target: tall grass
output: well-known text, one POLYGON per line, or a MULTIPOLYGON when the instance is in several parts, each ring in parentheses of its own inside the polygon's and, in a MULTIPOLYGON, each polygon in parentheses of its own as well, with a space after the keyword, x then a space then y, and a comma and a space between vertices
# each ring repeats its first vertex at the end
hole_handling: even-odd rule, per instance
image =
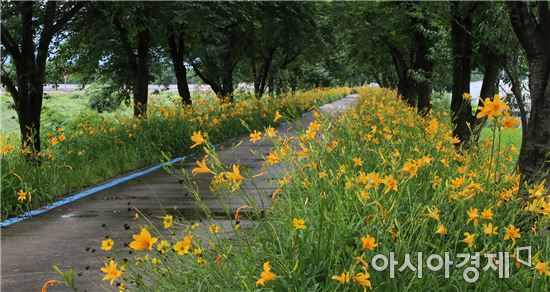
MULTIPOLYGON (((394 92, 384 89, 359 89, 361 97, 358 106, 333 119, 317 113, 316 120, 294 140, 283 137, 274 138, 273 152, 282 160, 277 164, 284 168, 271 208, 247 208, 248 219, 255 219, 255 226, 244 232, 235 221, 232 233, 223 236, 185 225, 173 227, 175 234, 167 237, 153 233, 171 244, 166 253, 139 251, 137 256, 155 260, 142 260, 139 264, 118 262, 127 268, 117 281, 140 291, 243 291, 260 289, 282 291, 354 291, 369 288, 386 291, 417 291, 422 290, 447 291, 506 291, 513 290, 546 291, 550 282, 547 265, 550 255, 550 239, 547 228, 550 216, 547 193, 539 185, 529 189, 534 203, 527 206, 516 197, 518 178, 515 168, 517 149, 512 145, 492 147, 492 141, 483 138, 478 146, 465 150, 455 148, 448 116, 420 117, 397 98, 394 92), (426 266, 426 257, 431 254, 443 255, 448 251, 456 266, 461 260, 456 254, 481 252, 478 281, 471 284, 465 281, 463 275, 465 268, 474 266, 469 262, 461 268, 451 266, 448 278, 443 271, 429 271, 426 266), (511 252, 522 246, 531 246, 533 252, 532 267, 517 264, 513 255, 510 261, 510 278, 500 279, 497 271, 482 269, 488 264, 484 253, 511 252), (389 267, 384 271, 374 271, 371 259, 377 254, 389 255, 393 251, 398 264, 395 268, 395 277, 390 277, 389 267), (410 269, 399 271, 406 253, 410 253, 412 264, 417 263, 417 252, 423 252, 423 278, 410 269), (187 242, 189 254, 178 255, 170 248, 186 235, 194 239, 187 242), (519 229, 519 237, 510 237, 515 229, 519 229), (473 241, 468 240, 464 233, 473 234, 473 241), (488 224, 494 225, 488 234, 488 224)), ((231 169, 219 162, 214 150, 208 145, 204 147, 210 156, 207 165, 214 174, 213 187, 223 196, 235 196, 235 183, 227 177, 231 169)), ((247 174, 245 181, 253 182, 254 178, 247 174)))
POLYGON ((40 165, 30 163, 20 154, 26 151, 5 138, 2 142, 2 219, 50 202, 57 197, 144 166, 163 159, 163 155, 183 155, 189 152, 191 134, 196 131, 207 132, 210 141, 217 143, 246 132, 243 122, 253 129, 260 129, 267 125, 280 123, 284 120, 295 118, 312 107, 343 97, 350 91, 346 88, 315 90, 273 98, 254 99, 237 97, 236 103, 227 103, 215 98, 197 98, 191 107, 183 106, 176 100, 172 105, 158 100, 150 101, 147 117, 142 119, 134 119, 128 115, 121 115, 110 118, 91 113, 82 117, 73 125, 47 134, 45 141, 46 146, 39 155, 41 159, 40 165), (278 110, 285 118, 274 123, 274 116, 278 110), (26 200, 17 201, 19 191, 27 193, 26 200))

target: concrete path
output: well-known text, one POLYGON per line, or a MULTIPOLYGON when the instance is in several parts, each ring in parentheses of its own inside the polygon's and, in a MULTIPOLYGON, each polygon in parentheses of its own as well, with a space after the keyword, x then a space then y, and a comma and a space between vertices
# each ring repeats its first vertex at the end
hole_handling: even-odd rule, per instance
MULTIPOLYGON (((181 214, 189 222, 195 222, 203 218, 203 212, 176 177, 161 169, 157 171, 55 209, 32 218, 1 229, 1 291, 40 291, 44 282, 50 279, 59 279, 51 267, 54 263, 64 270, 74 269, 76 282, 80 291, 97 291, 116 290, 105 282, 101 281, 102 275, 99 270, 105 253, 100 250, 101 240, 108 235, 115 241, 115 246, 119 248, 115 253, 121 255, 129 254, 128 248, 121 247, 123 242, 128 243, 140 224, 144 220, 133 221, 135 207, 156 224, 160 224, 159 217, 167 213, 181 214)), ((220 158, 225 164, 236 163, 256 174, 265 170, 261 160, 250 152, 268 154, 272 144, 267 142, 252 144, 247 136, 235 140, 234 142, 243 141, 237 148, 228 147, 219 149, 220 158)), ((223 230, 232 222, 222 205, 209 190, 211 176, 198 174, 195 178, 202 200, 214 213, 216 222, 223 230)), ((275 188, 274 181, 278 173, 277 169, 270 169, 268 174, 256 180, 260 193, 254 194, 257 204, 269 204, 270 196, 275 188)), ((356 102, 357 96, 352 95, 320 108, 324 112, 338 112, 356 102)), ((279 127, 279 133, 292 133, 312 121, 312 113, 307 113, 296 123, 279 127)), ((196 157, 190 157, 175 166, 189 172, 195 165, 196 157)), ((238 198, 228 204, 234 210, 243 203, 238 198)), ((54 286, 47 291, 67 291, 66 287, 54 286)), ((250 186, 243 185, 242 188, 254 189, 250 186)))

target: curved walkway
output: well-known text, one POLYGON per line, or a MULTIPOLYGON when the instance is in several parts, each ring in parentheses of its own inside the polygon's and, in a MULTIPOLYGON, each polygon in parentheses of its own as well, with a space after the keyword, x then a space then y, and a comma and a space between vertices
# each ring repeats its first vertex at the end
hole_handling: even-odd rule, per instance
MULTIPOLYGON (((187 220, 200 220, 203 212, 176 177, 161 169, 56 208, 37 216, 1 229, 1 290, 6 291, 39 291, 46 280, 60 278, 52 269, 52 265, 58 265, 63 271, 75 269, 75 281, 81 291, 104 291, 114 288, 101 281, 102 275, 99 270, 104 253, 100 249, 101 241, 106 235, 110 235, 118 246, 122 247, 122 242, 128 242, 140 222, 133 220, 135 207, 149 218, 156 218, 162 216, 166 210, 174 210, 185 215, 187 220)), ((261 154, 268 154, 271 146, 268 142, 252 144, 247 136, 235 139, 236 143, 242 140, 242 144, 235 149, 222 147, 218 152, 224 163, 236 163, 252 169, 252 173, 258 173, 265 170, 261 160, 251 154, 251 150, 261 154)), ((221 226, 228 226, 231 221, 225 216, 225 212, 209 189, 211 177, 198 175, 195 180, 203 202, 216 214, 216 223, 221 226)), ((275 188, 273 177, 278 173, 270 170, 269 175, 264 175, 259 181, 259 187, 264 193, 258 195, 258 202, 267 201, 275 188)), ((352 95, 320 108, 324 112, 338 112, 356 102, 357 96, 352 95)), ((300 120, 292 124, 285 124, 278 128, 279 133, 286 132, 290 134, 312 121, 312 113, 306 113, 300 120)), ((174 166, 190 172, 198 157, 187 157, 174 166)), ((64 291, 67 287, 53 286, 47 291, 64 291)), ((237 200, 229 203, 235 209, 243 203, 237 200)), ((120 248, 118 254, 128 253, 128 249, 120 248)))

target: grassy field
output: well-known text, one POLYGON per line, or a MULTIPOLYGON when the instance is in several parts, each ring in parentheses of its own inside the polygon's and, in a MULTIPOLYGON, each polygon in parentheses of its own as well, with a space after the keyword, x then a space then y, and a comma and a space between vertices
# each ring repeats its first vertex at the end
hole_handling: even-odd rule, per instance
MULTIPOLYGON (((336 88, 315 90, 274 98, 258 100, 247 96, 238 96, 235 103, 228 103, 209 95, 204 95, 195 99, 192 107, 183 107, 180 102, 172 96, 160 95, 152 97, 149 102, 147 118, 135 119, 128 110, 105 114, 85 110, 77 113, 59 113, 68 117, 63 124, 45 127, 43 134, 43 151, 39 153, 40 165, 30 163, 19 154, 26 149, 20 149, 17 139, 2 141, 2 219, 48 203, 63 195, 164 159, 165 155, 183 155, 195 150, 188 147, 193 143, 190 138, 194 132, 201 132, 213 141, 220 142, 244 133, 250 129, 261 129, 272 124, 276 125, 287 119, 295 118, 312 107, 343 97, 349 92, 349 88, 336 88), (284 119, 273 121, 276 113, 283 115, 284 119)), ((72 110, 76 110, 78 104, 72 104, 72 110)), ((57 102, 63 103, 61 97, 57 102)))
MULTIPOLYGON (((65 92, 67 91, 55 91, 48 92, 47 99, 44 100, 43 106, 43 110, 41 118, 42 126, 46 131, 63 127, 67 120, 71 119, 80 114, 89 111, 88 105, 89 99, 85 96, 83 91, 65 92)), ((15 133, 19 133, 19 126, 16 113, 13 107, 13 98, 4 92, 0 96, 0 119, 1 129, 0 134, 7 135, 15 133)))
MULTIPOLYGON (((394 92, 383 89, 360 89, 361 99, 357 107, 332 120, 321 114, 295 140, 281 135, 273 138, 273 148, 265 163, 278 164, 286 170, 273 197, 273 206, 267 209, 247 208, 242 220, 256 218, 257 225, 250 230, 242 231, 237 220, 231 227, 233 236, 219 236, 217 227, 201 233, 192 225, 168 224, 173 236, 164 236, 143 220, 143 229, 137 230, 130 245, 134 252, 134 258, 126 261, 127 253, 104 261, 111 266, 104 269, 110 279, 137 291, 240 291, 263 290, 286 291, 359 291, 369 289, 380 291, 419 291, 424 289, 443 291, 546 291, 550 283, 548 264, 550 252, 550 236, 545 228, 550 222, 550 207, 541 185, 530 188, 531 203, 526 205, 516 197, 519 184, 515 163, 518 153, 516 133, 504 138, 500 148, 491 146, 491 141, 482 137, 479 145, 467 150, 456 149, 448 116, 420 117, 395 96, 394 92), (510 252, 509 277, 499 276, 497 269, 506 268, 504 261, 494 262, 486 255, 499 252, 510 252), (532 267, 518 263, 514 255, 516 247, 532 247, 532 267), (426 267, 426 258, 432 254, 444 258, 447 251, 451 261, 448 269, 432 261, 432 270, 426 267), (375 257, 386 256, 386 262, 393 252, 396 266, 373 261, 375 257), (421 278, 417 269, 419 251, 423 253, 423 272, 421 278), (403 268, 405 254, 410 254, 412 266, 403 268), (479 251, 479 266, 470 260, 479 251)), ((247 196, 238 186, 244 181, 254 181, 252 176, 236 178, 216 155, 209 142, 204 147, 210 156, 205 165, 199 167, 213 173, 212 187, 221 197, 247 196)), ((183 219, 174 214, 174 221, 183 219)), ((207 219, 200 224, 212 224, 207 219)))
MULTIPOLYGON (((503 146, 514 145, 517 149, 521 149, 522 133, 520 128, 515 128, 517 129, 511 129, 503 131, 502 132, 500 136, 496 138, 497 144, 499 140, 500 138, 501 146, 503 146)), ((487 127, 481 130, 481 139, 487 139, 492 138, 493 134, 491 129, 487 127)))

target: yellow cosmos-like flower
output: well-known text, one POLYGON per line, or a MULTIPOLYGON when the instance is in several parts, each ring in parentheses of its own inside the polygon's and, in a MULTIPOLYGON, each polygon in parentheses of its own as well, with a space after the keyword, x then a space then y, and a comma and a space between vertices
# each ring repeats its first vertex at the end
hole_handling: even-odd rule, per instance
POLYGON ((305 219, 293 219, 293 225, 296 230, 302 230, 306 229, 305 219))
POLYGON ((163 240, 158 244, 156 246, 157 251, 161 254, 166 254, 169 248, 170 248, 170 244, 167 240, 163 240))
POLYGON ((211 224, 209 228, 209 231, 213 234, 215 234, 219 232, 219 226, 215 224, 211 224))
POLYGON ((101 245, 101 249, 107 251, 111 250, 114 245, 114 242, 111 238, 103 240, 101 245))
POLYGON ((163 218, 163 225, 165 229, 168 228, 172 227, 173 223, 173 216, 171 215, 165 215, 163 218))
POLYGON ((189 253, 190 246, 184 241, 179 241, 174 244, 173 249, 178 255, 182 256, 189 253))

